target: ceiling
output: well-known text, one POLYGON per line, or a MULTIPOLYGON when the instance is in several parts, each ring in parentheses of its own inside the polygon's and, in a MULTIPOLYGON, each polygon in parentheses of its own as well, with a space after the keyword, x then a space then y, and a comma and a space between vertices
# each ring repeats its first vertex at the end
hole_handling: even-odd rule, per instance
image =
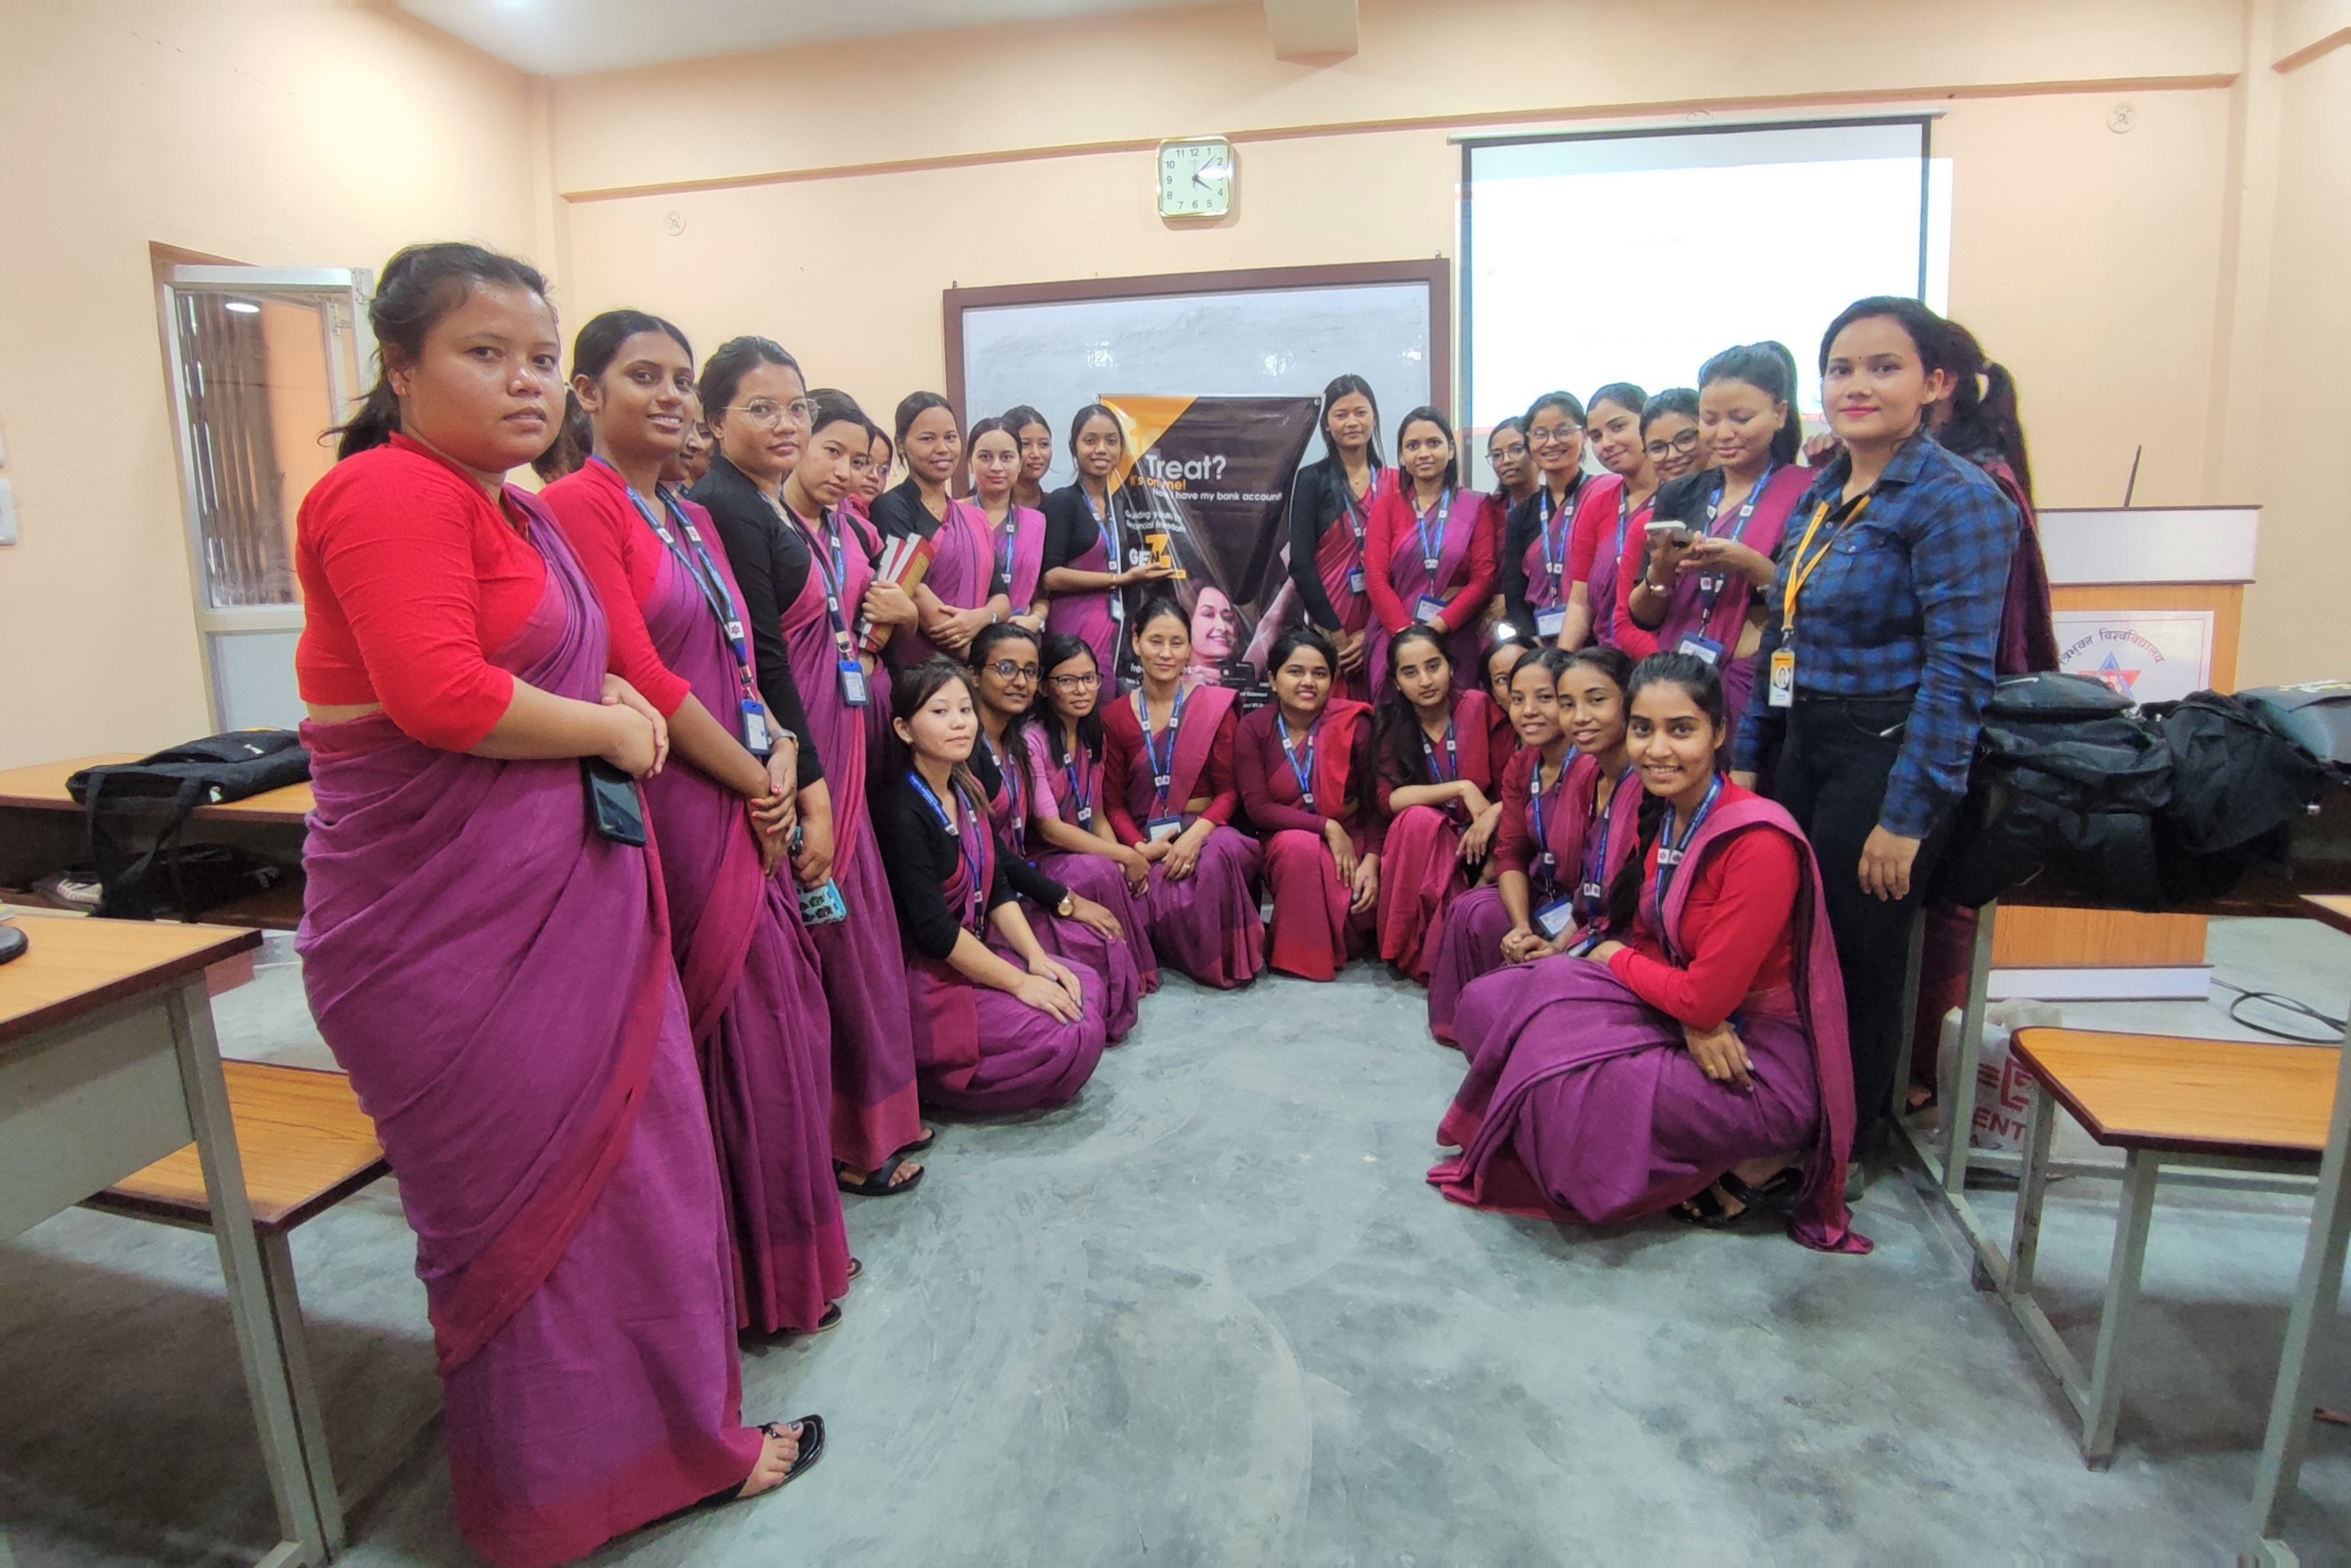
POLYGON ((537 75, 558 76, 624 68, 800 44, 1215 4, 1219 0, 669 0, 658 5, 641 0, 393 0, 399 9, 504 61, 537 75))

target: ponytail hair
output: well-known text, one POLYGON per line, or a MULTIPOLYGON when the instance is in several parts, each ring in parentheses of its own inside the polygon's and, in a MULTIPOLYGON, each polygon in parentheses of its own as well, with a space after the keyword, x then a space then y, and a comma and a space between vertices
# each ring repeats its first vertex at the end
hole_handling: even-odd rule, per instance
POLYGON ((1736 381, 1755 388, 1782 404, 1783 419, 1771 444, 1771 461, 1779 465, 1793 465, 1802 445, 1802 424, 1796 401, 1797 364, 1791 350, 1774 340, 1728 348, 1708 359, 1701 368, 1698 382, 1701 389, 1720 381, 1736 381))
POLYGON ((2016 386, 2009 370, 1988 358, 1972 333, 1959 322, 1946 319, 1943 324, 1944 345, 1939 363, 1954 375, 1956 383, 1950 416, 1935 435, 1940 445, 1977 462, 1993 455, 2007 465, 2028 503, 2033 499, 2029 459, 2018 410, 2016 386))
POLYGON ((731 405, 744 376, 761 364, 787 368, 806 380, 796 359, 778 344, 768 338, 746 335, 728 340, 718 348, 705 365, 696 388, 707 419, 716 427, 731 405))
POLYGON ((933 409, 946 410, 949 415, 951 423, 956 423, 956 412, 943 394, 930 392, 915 392, 904 397, 896 407, 894 417, 894 446, 903 450, 907 435, 914 423, 921 414, 933 409))
POLYGON ((350 419, 326 433, 338 436, 338 460, 385 444, 400 426, 399 402, 390 384, 389 371, 413 365, 421 357, 429 330, 462 304, 475 286, 523 288, 546 302, 549 291, 543 274, 521 260, 477 246, 457 242, 435 242, 403 247, 386 263, 369 305, 369 320, 378 346, 378 378, 350 419))
MULTIPOLYGON (((1646 657, 1633 668, 1626 689, 1628 724, 1632 704, 1642 691, 1652 685, 1672 685, 1683 691, 1719 730, 1727 733, 1728 715, 1721 678, 1714 667, 1694 654, 1662 653, 1646 657)), ((1645 789, 1638 818, 1638 843, 1609 884, 1604 908, 1604 927, 1610 936, 1621 940, 1631 932, 1636 918, 1646 859, 1660 832, 1667 801, 1645 789)))
POLYGON ((643 311, 623 308, 603 312, 591 319, 574 338, 570 381, 567 382, 564 411, 558 440, 531 465, 542 481, 550 482, 584 465, 593 448, 593 425, 572 383, 582 377, 600 382, 628 339, 641 333, 658 333, 669 337, 684 352, 690 367, 694 358, 692 347, 681 329, 663 318, 643 311))

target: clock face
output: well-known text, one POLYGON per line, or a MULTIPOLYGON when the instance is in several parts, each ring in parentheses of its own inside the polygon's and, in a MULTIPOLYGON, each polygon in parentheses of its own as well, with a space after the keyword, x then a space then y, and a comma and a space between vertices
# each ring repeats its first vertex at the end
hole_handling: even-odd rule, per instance
POLYGON ((1158 199, 1161 216, 1171 218, 1222 217, 1230 211, 1234 170, 1234 162, 1229 143, 1218 138, 1165 142, 1158 149, 1158 199))

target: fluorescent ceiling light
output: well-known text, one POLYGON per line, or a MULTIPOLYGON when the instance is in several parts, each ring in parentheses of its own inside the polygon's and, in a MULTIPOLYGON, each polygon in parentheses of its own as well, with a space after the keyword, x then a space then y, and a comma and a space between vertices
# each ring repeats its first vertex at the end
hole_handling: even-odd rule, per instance
POLYGON ((241 299, 231 299, 225 302, 225 308, 232 312, 243 314, 259 314, 261 310, 260 305, 252 301, 241 299))

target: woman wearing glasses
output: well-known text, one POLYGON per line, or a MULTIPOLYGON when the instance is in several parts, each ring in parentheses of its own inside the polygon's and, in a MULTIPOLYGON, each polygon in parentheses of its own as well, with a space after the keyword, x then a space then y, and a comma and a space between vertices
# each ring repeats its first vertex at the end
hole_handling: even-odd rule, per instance
POLYGON ((1304 608, 1306 623, 1323 631, 1333 641, 1343 690, 1357 701, 1371 695, 1368 635, 1372 619, 1365 557, 1370 515, 1379 497, 1393 482, 1382 467, 1377 441, 1378 412, 1370 384, 1361 376, 1344 373, 1329 383, 1322 396, 1322 457, 1299 471, 1290 497, 1288 570, 1294 596, 1304 608))
POLYGON ((816 954, 790 888, 768 873, 785 856, 783 810, 797 793, 831 834, 825 783, 798 784, 798 737, 783 732, 760 693, 740 591, 706 511, 659 486, 658 476, 678 455, 694 381, 692 352, 676 327, 642 312, 621 310, 590 319, 575 340, 572 396, 589 420, 592 455, 583 468, 541 492, 594 583, 617 642, 644 645, 683 689, 673 701, 671 729, 678 763, 643 784, 668 901, 672 942, 704 1072, 733 1227, 742 1325, 759 1334, 815 1333, 838 1322, 849 1257, 830 1156, 830 1023, 816 954))
POLYGON ((1164 580, 1175 571, 1146 556, 1140 563, 1130 559, 1123 517, 1113 481, 1125 453, 1123 430, 1112 409, 1096 402, 1080 409, 1071 425, 1069 448, 1078 473, 1074 482, 1047 497, 1042 584, 1049 597, 1047 630, 1079 636, 1093 649, 1113 694, 1116 689, 1116 665, 1126 612, 1121 591, 1134 582, 1164 580))
POLYGON ((955 412, 941 394, 919 391, 902 399, 895 413, 895 445, 907 469, 908 478, 873 501, 871 517, 883 536, 931 539, 935 549, 925 576, 910 593, 921 613, 917 627, 892 637, 888 651, 893 664, 903 669, 942 651, 959 658, 982 627, 1008 618, 1012 605, 998 565, 994 538, 977 507, 952 498, 947 490, 964 450, 955 412))
POLYGON ((987 804, 1006 870, 1016 892, 1027 901, 1029 924, 1046 950, 1073 962, 1103 981, 1101 1007, 1107 1036, 1113 1042, 1123 1039, 1135 1021, 1144 984, 1127 944, 1127 932, 1111 909, 1036 868, 1035 854, 1042 841, 1036 824, 1044 804, 1030 768, 1029 736, 1041 674, 1037 634, 1009 623, 985 629, 974 641, 967 666, 977 698, 982 734, 968 764, 987 804))
POLYGON ((1606 473, 1584 486, 1572 535, 1570 570, 1573 581, 1568 618, 1556 645, 1573 651, 1588 641, 1614 646, 1618 565, 1630 542, 1641 537, 1659 479, 1643 442, 1641 420, 1649 395, 1635 384, 1620 382, 1604 385, 1591 397, 1586 418, 1586 439, 1606 473))
POLYGON ((1515 506, 1531 497, 1542 482, 1527 444, 1524 420, 1516 414, 1500 421, 1490 430, 1486 448, 1489 464, 1496 477, 1496 486, 1488 496, 1498 514, 1506 516, 1515 506))
MULTIPOLYGON (((845 915, 810 926, 820 960, 831 1022, 832 1103, 830 1122, 836 1179, 846 1192, 872 1197, 910 1191, 924 1168, 906 1155, 930 1145, 919 1114, 903 966, 896 946, 887 882, 868 823, 867 708, 874 699, 877 673, 855 635, 858 618, 908 628, 916 611, 903 589, 873 581, 871 530, 840 504, 867 444, 868 424, 856 405, 830 393, 810 402, 807 431, 795 436, 795 465, 785 477, 761 445, 721 420, 722 454, 693 497, 710 511, 740 581, 765 691, 788 685, 804 695, 810 737, 830 768, 833 818, 821 839, 812 833, 795 874, 803 889, 817 889, 830 874, 845 915)), ((703 398, 708 406, 798 399, 801 377, 788 353, 765 339, 738 339, 720 348, 702 371, 703 398)))
POLYGON ((1481 617, 1494 589, 1497 520, 1483 493, 1460 491, 1451 425, 1437 409, 1424 406, 1408 413, 1399 424, 1398 451, 1405 479, 1382 495, 1372 509, 1365 547, 1369 592, 1373 611, 1368 655, 1375 695, 1385 689, 1389 637, 1413 624, 1430 625, 1443 642, 1457 672, 1476 672, 1481 617))
POLYGON ((1012 612, 1008 622, 1041 633, 1047 605, 1040 583, 1046 526, 1042 513, 1017 501, 1015 493, 1023 467, 1015 436, 999 420, 985 419, 973 425, 966 444, 973 488, 971 502, 987 526, 997 577, 1004 586, 1012 612))
POLYGON ((1301 627, 1285 633, 1272 647, 1270 675, 1276 700, 1242 719, 1234 744, 1235 770, 1243 806, 1261 839, 1272 916, 1268 931, 1270 967, 1311 980, 1328 981, 1352 957, 1374 944, 1384 831, 1374 794, 1376 769, 1370 705, 1333 695, 1336 656, 1330 640, 1312 627, 1301 627))
POLYGON ((1034 862, 1040 872, 1108 911, 1124 933, 1131 960, 1144 995, 1159 988, 1158 965, 1150 942, 1148 914, 1143 900, 1149 884, 1150 862, 1139 851, 1118 841, 1104 800, 1104 727, 1102 716, 1102 680, 1091 647, 1075 637, 1058 633, 1044 637, 1040 653, 1044 699, 1025 728, 1036 852, 1034 862))
MULTIPOLYGON (((1695 388, 1672 388, 1652 396, 1644 408, 1641 425, 1644 449, 1658 486, 1702 469, 1707 464, 1698 421, 1699 401, 1695 388)), ((1636 661, 1660 650, 1655 633, 1634 620, 1629 612, 1629 595, 1648 563, 1648 541, 1645 527, 1627 528, 1619 549, 1611 580, 1611 641, 1636 661)))
POLYGON ((1528 449, 1537 472, 1533 488, 1510 508, 1497 566, 1499 598, 1504 614, 1530 639, 1562 644, 1573 621, 1579 643, 1590 619, 1572 570, 1573 533, 1585 477, 1583 467, 1585 410, 1572 393, 1555 391, 1534 400, 1524 419, 1528 449))

